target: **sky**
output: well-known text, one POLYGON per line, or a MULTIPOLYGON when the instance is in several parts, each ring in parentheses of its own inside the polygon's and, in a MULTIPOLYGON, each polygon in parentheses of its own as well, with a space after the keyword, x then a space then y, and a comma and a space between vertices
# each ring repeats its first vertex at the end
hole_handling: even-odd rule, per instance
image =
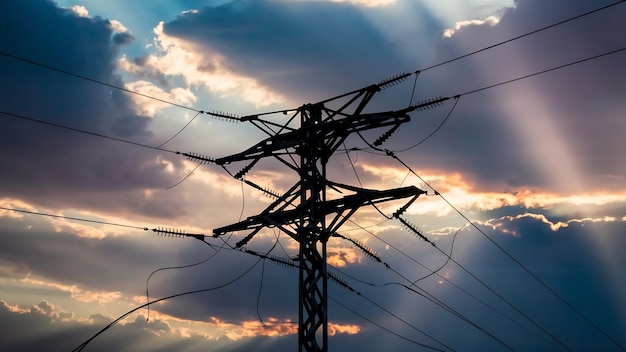
MULTIPOLYGON (((347 239, 331 238, 327 245, 327 269, 345 285, 328 280, 329 351, 447 351, 622 351, 626 346, 626 257, 626 192, 625 185, 626 43, 622 34, 626 8, 624 1, 542 0, 318 0, 155 0, 149 1, 25 0, 0 3, 0 351, 72 351, 89 340, 83 351, 280 351, 297 349, 298 269, 233 248, 248 233, 241 231, 214 238, 212 230, 256 215, 271 204, 272 197, 231 176, 243 166, 200 163, 177 152, 216 158, 238 153, 268 137, 250 122, 201 113, 244 116, 287 110, 291 113, 262 115, 279 125, 286 124, 295 108, 366 87, 405 72, 410 77, 375 94, 363 113, 396 111, 440 97, 449 98, 439 106, 410 112, 410 122, 404 123, 376 151, 369 145, 388 130, 378 129, 347 138, 326 165, 329 181, 376 190, 413 186, 426 191, 402 215, 433 244, 426 242, 392 216, 405 202, 397 201, 362 207, 337 231, 347 239), (207 235, 203 242, 191 237, 160 235, 152 229, 207 235), (379 262, 353 243, 360 243, 378 256, 379 262), (606 6, 603 10, 561 22, 606 6), (172 296, 149 306, 145 302, 172 296)), ((280 195, 297 183, 298 174, 272 158, 253 166, 244 179, 280 195)), ((274 258, 294 258, 298 252, 298 243, 276 228, 260 231, 244 248, 274 258)))

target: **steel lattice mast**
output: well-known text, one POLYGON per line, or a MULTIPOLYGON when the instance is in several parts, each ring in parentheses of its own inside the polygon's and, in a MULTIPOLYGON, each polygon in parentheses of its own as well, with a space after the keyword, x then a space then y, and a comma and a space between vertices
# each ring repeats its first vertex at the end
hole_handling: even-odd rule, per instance
MULTIPOLYGON (((280 125, 262 119, 258 116, 248 116, 241 119, 252 123, 270 136, 243 152, 214 160, 216 164, 224 166, 233 163, 247 163, 234 177, 240 179, 262 158, 274 157, 299 174, 299 181, 282 195, 272 194, 278 198, 259 214, 234 224, 215 229, 214 236, 218 236, 234 231, 249 231, 248 235, 236 244, 239 249, 265 227, 278 227, 299 243, 299 312, 299 326, 298 331, 299 351, 328 351, 327 271, 326 260, 326 246, 328 240, 360 207, 403 198, 411 198, 410 203, 425 192, 413 186, 381 191, 349 186, 326 180, 326 167, 328 160, 350 134, 382 127, 392 127, 374 143, 381 143, 402 124, 409 121, 408 112, 436 105, 445 99, 437 99, 397 111, 363 114, 363 110, 376 92, 409 76, 404 74, 371 86, 314 104, 306 104, 300 107, 286 124, 280 125), (326 188, 353 193, 338 199, 327 200, 326 188), (329 109, 325 104, 339 99, 347 100, 338 110, 329 109), (288 125, 299 117, 299 127, 295 128, 288 125)), ((258 185, 246 180, 249 185, 261 189, 258 185)))

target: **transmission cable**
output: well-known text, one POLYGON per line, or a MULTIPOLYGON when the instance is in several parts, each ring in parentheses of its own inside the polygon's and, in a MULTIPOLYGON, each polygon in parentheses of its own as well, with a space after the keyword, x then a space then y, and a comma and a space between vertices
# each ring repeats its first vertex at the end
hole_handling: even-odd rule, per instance
POLYGON ((174 106, 185 109, 193 111, 200 113, 203 113, 203 111, 193 108, 155 97, 112 84, 92 78, 55 67, 42 63, 32 60, 24 58, 4 52, 0 52, 0 55, 7 57, 30 64, 44 68, 64 74, 77 78, 85 80, 112 88, 122 91, 140 96, 174 106))
MULTIPOLYGON (((404 149, 398 150, 395 151, 397 152, 404 152, 415 148, 427 141, 429 139, 441 129, 448 120, 452 114, 456 107, 460 99, 460 95, 454 97, 455 101, 452 107, 448 113, 439 125, 429 134, 415 144, 411 146, 404 149)), ((407 175, 408 177, 408 172, 407 175)))
POLYGON ((489 89, 507 84, 542 74, 560 69, 578 64, 600 58, 606 56, 614 54, 626 50, 626 47, 622 47, 611 51, 596 55, 558 66, 554 67, 530 74, 512 79, 502 82, 495 84, 472 90, 456 95, 459 96, 463 96, 472 94, 489 89))
POLYGON ((200 113, 201 112, 197 112, 195 116, 191 119, 177 132, 171 137, 162 143, 158 146, 159 148, 166 144, 176 137, 177 136, 187 127, 191 124, 200 113))
MULTIPOLYGON (((621 349, 626 350, 623 346, 580 311, 571 304, 544 281, 531 271, 511 254, 490 237, 447 199, 441 193, 437 191, 411 168, 396 156, 393 152, 389 152, 391 157, 395 159, 399 162, 431 189, 458 214, 464 219, 485 238, 495 246, 512 261, 521 268, 568 307, 580 317, 592 326, 599 332, 621 349)), ((474 276, 462 266, 453 259, 450 259, 472 276, 474 276)), ((561 342, 560 344, 565 347, 561 342)))
POLYGON ((147 227, 143 227, 125 224, 116 223, 103 221, 93 220, 81 218, 66 216, 56 215, 47 213, 31 211, 20 209, 16 209, 0 206, 0 209, 9 211, 42 216, 72 220, 84 222, 100 224, 121 227, 128 228, 137 229, 145 231, 151 230, 147 227))
MULTIPOLYGON (((397 252, 401 254, 416 264, 431 272, 427 277, 431 275, 437 275, 440 279, 445 281, 476 301, 498 314, 502 317, 532 333, 539 337, 546 338, 529 329, 515 320, 500 311, 491 305, 477 297, 468 291, 438 273, 443 267, 443 266, 436 270, 431 269, 426 266, 404 252, 392 244, 386 241, 348 218, 348 221, 354 224, 397 252)), ((350 275, 342 272, 344 275, 348 276, 354 280, 369 285, 376 285, 361 280, 350 275)), ((402 275, 399 275, 412 285, 418 287, 414 284, 426 277, 418 279, 412 282, 407 278, 402 275)), ((386 268, 390 268, 385 262, 384 264, 386 268)), ((446 262, 447 262, 452 258, 447 258, 446 262)))
POLYGON ((328 296, 328 298, 340 306, 356 315, 361 318, 383 330, 397 337, 416 345, 426 348, 430 350, 439 351, 445 351, 438 348, 421 343, 401 335, 366 317, 358 312, 359 311, 354 310, 335 299, 331 296, 328 296))
POLYGON ((180 154, 182 153, 166 149, 160 147, 156 147, 141 143, 127 140, 102 134, 60 124, 48 121, 38 119, 4 111, 0 111, 0 114, 11 117, 16 118, 47 125, 68 130, 84 134, 98 137, 129 144, 142 147, 160 151, 165 152, 176 154, 180 154))
POLYGON ((619 4, 626 0, 621 0, 594 10, 589 11, 584 13, 550 25, 532 31, 489 46, 483 48, 460 56, 458 57, 435 64, 422 69, 416 72, 424 71, 432 69, 473 55, 496 47, 537 33, 560 25, 586 16, 609 8, 619 4))
POLYGON ((262 259, 260 257, 255 263, 238 276, 232 280, 224 284, 209 288, 202 289, 190 291, 185 292, 161 298, 141 305, 127 312, 116 319, 95 334, 73 350, 72 352, 78 352, 83 350, 90 342, 123 319, 136 311, 153 304, 170 299, 182 296, 199 293, 207 292, 223 288, 228 286, 236 282, 242 278, 252 270, 262 259))

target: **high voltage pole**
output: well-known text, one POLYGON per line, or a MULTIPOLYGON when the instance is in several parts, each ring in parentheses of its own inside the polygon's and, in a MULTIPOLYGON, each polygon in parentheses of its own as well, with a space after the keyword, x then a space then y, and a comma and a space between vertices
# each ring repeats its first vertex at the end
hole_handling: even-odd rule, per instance
POLYGON ((264 228, 277 227, 299 243, 299 253, 296 259, 299 269, 299 300, 298 351, 328 351, 327 269, 326 260, 327 241, 360 207, 398 199, 411 198, 403 208, 405 210, 417 197, 425 192, 413 186, 380 191, 350 186, 330 181, 326 176, 326 168, 329 159, 350 134, 385 127, 390 128, 373 143, 380 146, 402 123, 410 121, 409 112, 438 105, 447 98, 433 100, 400 110, 374 113, 362 113, 375 93, 406 78, 411 74, 403 74, 374 85, 313 104, 306 104, 295 110, 288 122, 283 125, 264 120, 259 116, 241 117, 267 133, 269 137, 242 152, 213 160, 217 164, 223 166, 233 163, 243 163, 243 168, 233 176, 240 180, 261 159, 272 157, 278 160, 298 174, 300 180, 282 195, 264 189, 249 180, 244 180, 248 184, 277 198, 262 213, 233 224, 213 230, 215 237, 234 231, 249 231, 248 235, 235 245, 240 249, 264 228), (326 199, 328 187, 341 194, 351 193, 336 199, 326 199), (329 102, 345 101, 338 109, 328 108, 329 102), (299 121, 299 127, 288 126, 295 121, 299 121))

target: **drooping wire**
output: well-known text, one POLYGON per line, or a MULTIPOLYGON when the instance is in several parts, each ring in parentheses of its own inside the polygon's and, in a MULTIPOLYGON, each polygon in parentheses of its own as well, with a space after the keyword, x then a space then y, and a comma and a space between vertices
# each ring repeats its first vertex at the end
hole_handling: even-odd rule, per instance
MULTIPOLYGON (((146 301, 149 302, 149 282, 152 276, 158 272, 166 270, 177 269, 181 269, 188 268, 201 265, 201 264, 205 263, 214 257, 226 246, 228 241, 232 235, 232 232, 220 247, 211 255, 202 261, 187 265, 160 268, 155 270, 147 277, 146 282, 146 301)), ((239 216, 239 220, 241 220, 245 207, 245 194, 242 183, 242 208, 239 216)), ((148 304, 147 309, 147 319, 149 319, 150 311, 150 307, 148 304)), ((213 248, 213 245, 208 243, 203 240, 201 241, 213 248)))
POLYGON ((413 101, 416 89, 417 81, 418 78, 421 72, 419 70, 415 72, 415 78, 413 86, 411 95, 409 105, 407 106, 411 106, 413 103, 413 101))
POLYGON ((418 282, 423 280, 437 273, 443 269, 449 262, 451 259, 453 254, 454 244, 457 237, 457 236, 464 226, 463 226, 458 230, 457 230, 453 236, 451 243, 450 253, 448 254, 443 254, 447 257, 446 258, 445 262, 438 268, 434 270, 430 273, 424 276, 413 281, 411 284, 414 285, 418 282))
POLYGON ((196 165, 193 170, 192 170, 184 177, 176 183, 166 188, 165 190, 169 190, 179 185, 180 184, 192 175, 203 163, 200 163, 196 165))
POLYGON ((429 134, 415 144, 411 146, 404 149, 398 150, 395 152, 404 152, 413 149, 417 147, 428 140, 429 139, 441 129, 448 120, 452 114, 460 99, 460 95, 458 95, 454 97, 455 101, 452 107, 446 116, 438 126, 429 134))
MULTIPOLYGON (((218 250, 212 254, 208 257, 198 262, 191 264, 179 266, 175 266, 163 267, 155 270, 150 273, 146 280, 145 286, 146 290, 146 302, 150 302, 149 295, 149 282, 153 275, 161 271, 170 270, 190 268, 196 266, 198 266, 208 261, 214 257, 220 251, 218 250)), ((150 304, 147 307, 147 316, 146 321, 149 321, 150 317, 150 304)), ((202 242, 208 245, 213 249, 212 245, 202 240, 202 242)))
POLYGON ((265 264, 265 259, 263 259, 262 262, 261 270, 261 274, 259 288, 256 301, 256 309, 259 320, 264 327, 268 327, 267 326, 263 320, 261 315, 260 312, 260 303, 261 295, 263 287, 264 280, 265 264))
POLYGON ((159 145, 158 148, 159 148, 166 144, 176 137, 177 136, 187 127, 191 124, 200 113, 200 111, 198 111, 195 116, 191 119, 177 132, 171 137, 159 145))
POLYGON ((127 312, 116 319, 95 334, 73 350, 72 352, 79 352, 83 350, 90 342, 116 324, 121 320, 140 309, 159 302, 178 297, 188 295, 199 293, 207 292, 220 289, 228 286, 236 282, 242 278, 252 270, 261 260, 260 257, 256 262, 242 273, 227 283, 209 288, 202 289, 190 291, 185 292, 164 297, 141 305, 127 312))

